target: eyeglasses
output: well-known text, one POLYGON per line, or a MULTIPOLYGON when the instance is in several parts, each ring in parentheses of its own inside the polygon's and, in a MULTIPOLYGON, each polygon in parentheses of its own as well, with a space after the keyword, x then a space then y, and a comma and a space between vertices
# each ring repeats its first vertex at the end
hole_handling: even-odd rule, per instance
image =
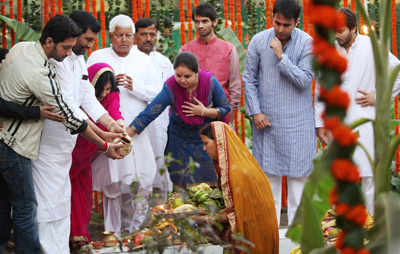
POLYGON ((132 40, 134 36, 134 34, 132 33, 125 33, 127 34, 119 33, 113 33, 114 36, 119 40, 120 40, 125 36, 126 39, 128 40, 132 40))

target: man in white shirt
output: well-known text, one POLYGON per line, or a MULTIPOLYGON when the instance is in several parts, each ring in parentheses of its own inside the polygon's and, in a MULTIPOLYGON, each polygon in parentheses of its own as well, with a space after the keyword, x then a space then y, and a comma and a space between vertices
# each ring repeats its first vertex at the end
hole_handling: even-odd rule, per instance
MULTIPOLYGON (((371 42, 368 36, 358 34, 356 15, 349 9, 343 8, 339 10, 346 16, 346 26, 336 32, 337 51, 348 59, 347 69, 342 78, 343 82, 341 88, 347 92, 350 98, 350 103, 345 121, 347 125, 360 118, 375 119, 375 109, 374 105, 375 99, 375 70, 373 50, 371 42)), ((374 214, 374 193, 375 187, 373 177, 372 168, 367 156, 360 146, 357 146, 353 156, 354 161, 358 167, 362 178, 362 190, 365 196, 366 202, 366 206, 370 214, 374 214)), ((374 141, 373 124, 369 122, 358 127, 354 130, 359 134, 358 142, 364 146, 374 160, 374 141)), ((316 108, 316 119, 317 135, 323 143, 327 143, 331 138, 331 134, 323 126, 321 115, 323 108, 322 104, 317 103, 316 108)), ((392 69, 400 63, 396 57, 389 53, 389 64, 392 69)), ((393 99, 399 91, 400 80, 398 76, 392 94, 393 99)))
MULTIPOLYGON (((173 66, 170 60, 165 56, 154 50, 159 36, 159 32, 158 27, 155 21, 149 18, 140 18, 135 24, 135 39, 138 50, 150 56, 153 65, 156 70, 157 75, 153 77, 154 81, 151 85, 159 92, 162 90, 165 81, 174 74, 173 66)), ((169 177, 169 173, 164 167, 164 152, 167 142, 167 130, 169 122, 168 110, 164 110, 164 112, 155 120, 150 124, 148 128, 151 144, 156 157, 157 165, 157 170, 156 177, 153 184, 153 188, 158 191, 160 191, 161 199, 165 201, 167 192, 172 190, 172 183, 169 177)))
MULTIPOLYGON (((61 123, 45 120, 41 139, 38 159, 32 162, 33 181, 37 197, 38 205, 37 217, 39 228, 39 240, 45 253, 69 253, 70 218, 71 210, 71 186, 69 174, 72 160, 72 153, 78 135, 72 135, 63 128, 61 123)), ((71 107, 72 111, 87 121, 89 125, 104 139, 109 140, 108 134, 102 131, 88 119, 86 113, 95 121, 101 123, 110 130, 123 131, 109 115, 97 99, 93 87, 88 80, 87 69, 83 54, 88 48, 92 47, 100 29, 99 23, 90 13, 83 11, 75 11, 69 16, 82 31, 78 37, 72 53, 61 62, 53 61, 56 67, 57 78, 61 88, 63 97, 71 107)))
MULTIPOLYGON (((62 15, 56 15, 45 25, 39 42, 19 42, 10 51, 0 70, 0 98, 28 106, 37 106, 41 104, 53 105, 65 118, 63 129, 67 127, 73 133, 81 133, 109 155, 115 158, 120 156, 113 150, 121 145, 109 144, 97 135, 96 131, 89 126, 86 120, 80 118, 63 99, 56 76, 55 67, 51 60, 62 61, 71 54, 80 30, 72 20, 62 15)), ((36 218, 37 204, 32 177, 32 168, 31 161, 38 158, 39 148, 43 124, 43 120, 25 121, 14 119, 2 119, 4 127, 0 134, 0 155, 1 159, 0 168, 1 173, 9 192, 8 198, 12 208, 13 214, 14 234, 16 246, 16 253, 42 253, 38 235, 38 227, 36 218)), ((0 246, 1 253, 7 244, 7 239, 1 239, 0 246)), ((0 224, 5 226, 6 217, 0 217, 0 224)), ((4 211, 5 204, 2 199, 0 210, 4 211)), ((57 184, 48 179, 47 185, 57 184)))
MULTIPOLYGON (((109 185, 103 187, 104 198, 103 205, 104 203, 105 229, 108 231, 120 232, 126 230, 131 232, 139 227, 143 220, 148 207, 147 202, 143 202, 147 196, 151 194, 152 186, 156 172, 156 164, 154 154, 147 131, 142 135, 135 136, 132 142, 132 153, 129 155, 122 161, 118 161, 113 165, 109 164, 110 168, 109 171, 111 180, 109 185), (126 186, 130 184, 133 179, 132 175, 136 175, 140 184, 138 197, 135 202, 135 214, 133 219, 121 217, 121 209, 127 211, 122 214, 127 214, 132 213, 132 208, 125 206, 131 202, 123 200, 128 200, 132 198, 129 190, 126 186), (124 161, 129 159, 128 156, 134 157, 134 164, 129 164, 129 169, 124 161), (125 164, 118 167, 118 163, 125 164)), ((117 15, 110 22, 110 35, 111 47, 98 50, 92 53, 88 60, 88 66, 101 62, 107 63, 114 69, 116 76, 116 80, 120 87, 120 110, 127 126, 135 118, 158 93, 158 89, 151 85, 153 81, 153 77, 156 76, 150 57, 136 49, 132 48, 134 39, 135 28, 131 18, 125 15, 117 15)), ((103 157, 99 157, 92 165, 94 175, 95 173, 97 166, 105 163, 95 163, 103 157)))

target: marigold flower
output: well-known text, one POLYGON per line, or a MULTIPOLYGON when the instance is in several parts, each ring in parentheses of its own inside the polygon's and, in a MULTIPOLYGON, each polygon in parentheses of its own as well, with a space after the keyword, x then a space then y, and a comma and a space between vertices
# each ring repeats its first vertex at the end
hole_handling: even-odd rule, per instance
POLYGON ((338 215, 343 215, 347 212, 350 207, 348 204, 343 203, 339 203, 337 204, 336 205, 335 210, 338 215))
POLYGON ((313 53, 318 63, 320 64, 336 70, 337 71, 341 74, 347 69, 347 60, 339 54, 334 46, 326 41, 326 40, 318 36, 315 36, 313 42, 313 53))
POLYGON ((346 159, 337 159, 335 160, 334 160, 330 168, 333 176, 337 179, 344 181, 350 182, 354 182, 359 183, 360 181, 360 177, 358 169, 356 165, 350 161, 346 159))
POLYGON ((356 254, 356 252, 353 248, 347 247, 342 249, 341 248, 340 253, 343 254, 356 254))
POLYGON ((332 130, 337 127, 341 124, 340 118, 335 116, 336 117, 332 117, 326 118, 324 120, 324 127, 328 129, 328 130, 332 130))
POLYGON ((346 126, 342 124, 336 128, 332 130, 332 134, 335 140, 342 146, 349 146, 353 145, 357 143, 357 138, 358 138, 356 134, 352 132, 352 130, 346 126))
POLYGON ((342 13, 336 11, 336 9, 330 6, 324 5, 313 5, 312 7, 313 11, 310 14, 310 19, 313 24, 316 25, 337 30, 338 28, 342 28, 346 25, 344 17, 342 13), (323 17, 325 18, 320 18, 323 17))
POLYGON ((338 249, 342 249, 343 247, 343 241, 345 236, 345 232, 343 231, 341 231, 338 235, 336 242, 336 248, 338 249))
POLYGON ((336 204, 338 201, 338 194, 336 188, 336 187, 332 189, 330 193, 330 203, 332 204, 336 204))
POLYGON ((364 226, 365 223, 367 218, 367 212, 365 206, 360 204, 360 205, 355 206, 350 208, 346 214, 344 215, 346 219, 351 221, 360 226, 360 227, 364 226))
POLYGON ((350 99, 347 93, 341 89, 339 85, 334 85, 330 90, 326 90, 326 89, 321 87, 320 92, 320 96, 328 105, 332 105, 340 107, 347 109, 350 103, 350 99))
POLYGON ((364 248, 359 250, 358 250, 357 254, 370 254, 370 251, 364 248))

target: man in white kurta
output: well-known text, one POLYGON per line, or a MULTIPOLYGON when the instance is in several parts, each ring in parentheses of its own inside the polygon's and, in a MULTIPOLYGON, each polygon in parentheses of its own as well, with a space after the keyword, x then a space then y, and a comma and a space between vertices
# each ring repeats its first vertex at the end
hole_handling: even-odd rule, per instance
MULTIPOLYGON (((132 153, 123 159, 128 160, 130 155, 134 157, 134 165, 130 164, 130 168, 123 167, 119 167, 118 163, 123 163, 123 161, 114 162, 110 161, 106 164, 99 162, 103 159, 101 155, 94 161, 92 165, 94 177, 107 166, 110 175, 110 179, 107 186, 102 186, 102 190, 104 194, 103 204, 104 208, 105 230, 116 232, 127 231, 131 232, 135 230, 143 223, 148 206, 147 202, 143 202, 147 196, 151 194, 153 182, 156 174, 156 164, 154 154, 147 130, 143 135, 138 135, 132 139, 132 153), (131 216, 132 210, 127 205, 132 197, 128 186, 133 180, 132 174, 136 174, 139 185, 139 194, 134 203, 135 209, 135 214, 131 216), (125 170, 124 174, 118 173, 125 170), (122 213, 127 215, 122 217, 122 213)), ((134 36, 134 25, 131 19, 125 15, 119 15, 110 20, 110 39, 112 47, 98 50, 92 53, 88 60, 88 65, 103 62, 108 64, 113 68, 116 75, 117 82, 120 87, 120 110, 124 118, 126 126, 136 117, 157 94, 158 90, 151 85, 154 81, 153 79, 156 75, 150 57, 133 47, 132 49, 134 36)))
MULTIPOLYGON (((345 120, 346 123, 349 124, 360 118, 375 119, 374 97, 375 91, 375 69, 372 45, 369 36, 357 34, 357 27, 356 18, 354 14, 350 9, 340 9, 346 15, 347 26, 338 32, 336 34, 337 49, 340 54, 347 58, 348 62, 347 69, 342 78, 343 82, 341 88, 348 93, 350 99, 350 103, 345 120)), ((359 169, 362 180, 362 190, 365 196, 367 209, 372 215, 374 211, 374 192, 375 188, 373 178, 372 167, 366 154, 359 145, 353 154, 353 159, 359 169)), ((359 136, 358 140, 366 149, 374 160, 374 143, 373 124, 369 122, 358 127, 353 131, 358 132, 359 136)), ((323 128, 323 123, 321 117, 323 106, 318 103, 316 110, 316 119, 317 135, 323 142, 327 142, 330 134, 323 128)), ((389 53, 389 62, 390 68, 394 67, 400 63, 398 59, 389 53)), ((393 98, 399 91, 400 80, 398 76, 393 91, 393 98)))
MULTIPOLYGON (((37 216, 39 228, 39 239, 44 253, 62 253, 69 254, 70 217, 71 205, 71 189, 69 171, 71 167, 72 157, 72 152, 76 142, 77 135, 72 135, 65 129, 61 123, 45 120, 40 144, 38 160, 32 161, 33 175, 33 180, 38 203, 37 216)), ((92 47, 100 28, 99 24, 97 28, 88 28, 83 34, 78 37, 77 43, 73 49, 73 53, 62 62, 51 60, 56 67, 57 78, 61 88, 64 100, 69 104, 73 112, 82 119, 88 120, 87 115, 79 108, 82 107, 89 116, 95 121, 100 121, 110 128, 115 124, 106 111, 96 98, 94 89, 88 80, 87 69, 83 54, 87 47, 92 47), (83 40, 83 38, 91 38, 89 42, 83 40), (77 48, 81 49, 83 47, 84 51, 78 52, 77 48), (79 55, 75 54, 76 51, 79 55)), ((87 18, 92 18, 97 22, 91 14, 87 13, 82 14, 87 18)), ((75 17, 71 14, 71 18, 75 17)))
MULTIPOLYGON (((155 50, 155 45, 156 45, 159 32, 155 21, 149 18, 140 18, 135 24, 135 39, 138 50, 150 56, 153 65, 156 70, 156 75, 154 78, 154 82, 151 84, 159 93, 162 89, 165 81, 174 74, 173 66, 170 60, 165 56, 155 50)), ((166 193, 172 191, 172 183, 170 179, 168 171, 164 168, 164 153, 168 138, 167 132, 169 121, 168 110, 164 110, 162 114, 149 125, 147 129, 150 135, 150 139, 157 163, 157 171, 153 186, 156 190, 160 191, 161 196, 161 200, 166 201, 166 193)))

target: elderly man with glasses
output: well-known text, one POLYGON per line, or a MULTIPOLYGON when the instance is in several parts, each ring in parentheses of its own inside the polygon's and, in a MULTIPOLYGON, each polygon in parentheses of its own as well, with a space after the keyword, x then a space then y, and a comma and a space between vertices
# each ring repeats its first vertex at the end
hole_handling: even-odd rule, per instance
MULTIPOLYGON (((144 220, 148 206, 147 197, 152 193, 152 186, 156 173, 156 161, 149 137, 147 132, 133 138, 132 152, 122 160, 114 161, 100 155, 92 164, 94 175, 94 188, 104 193, 104 206, 105 230, 116 232, 117 236, 122 231, 132 232, 137 229, 144 220), (139 182, 139 191, 138 196, 142 197, 132 201, 132 196, 129 186, 135 180, 139 182), (133 210, 135 213, 132 217, 133 210)), ((158 90, 153 84, 160 81, 154 79, 157 75, 151 61, 150 57, 133 46, 135 29, 132 19, 125 15, 117 15, 110 22, 109 26, 111 47, 98 50, 92 53, 88 60, 88 66, 98 63, 108 63, 114 70, 117 82, 120 88, 120 110, 127 125, 136 117, 157 94, 158 90)))

